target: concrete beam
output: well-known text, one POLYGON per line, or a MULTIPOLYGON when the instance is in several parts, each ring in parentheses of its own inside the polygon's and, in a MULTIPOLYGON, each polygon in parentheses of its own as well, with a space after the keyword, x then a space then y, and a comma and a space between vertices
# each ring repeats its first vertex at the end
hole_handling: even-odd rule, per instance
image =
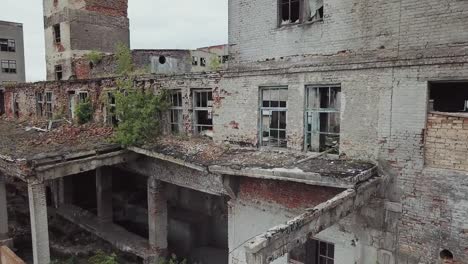
POLYGON ((49 238, 48 229, 47 208, 46 197, 46 192, 44 182, 39 184, 28 184, 28 191, 30 212, 33 255, 34 264, 50 264, 49 238))
POLYGON ((97 208, 97 213, 98 217, 101 222, 113 222, 113 215, 112 192, 112 176, 108 168, 102 167, 104 168, 96 168, 96 186, 97 208))
POLYGON ((29 182, 49 180, 55 179, 80 173, 94 170, 100 167, 117 165, 123 163, 131 161, 137 158, 138 154, 137 154, 124 150, 105 154, 89 157, 82 159, 73 160, 64 162, 59 162, 51 165, 41 166, 35 168, 36 175, 36 179, 30 179, 29 182))
POLYGON ((372 196, 376 194, 383 179, 378 177, 369 180, 361 184, 353 189, 349 189, 339 194, 333 198, 315 207, 308 210, 304 213, 282 225, 273 228, 249 241, 245 246, 247 261, 248 264, 266 264, 288 253, 293 249, 300 245, 304 244, 307 240, 322 231, 335 224, 340 220, 362 207, 372 196))
POLYGON ((155 258, 151 260, 151 263, 159 263, 160 259, 159 258, 165 256, 167 252, 168 242, 168 215, 167 200, 165 196, 164 189, 164 184, 153 177, 148 177, 148 214, 149 236, 149 242, 151 250, 155 250, 158 254, 155 258))

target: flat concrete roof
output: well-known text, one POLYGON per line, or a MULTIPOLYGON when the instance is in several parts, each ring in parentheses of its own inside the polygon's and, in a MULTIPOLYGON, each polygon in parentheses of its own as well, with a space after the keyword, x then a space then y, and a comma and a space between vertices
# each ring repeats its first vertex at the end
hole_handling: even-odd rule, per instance
POLYGON ((0 20, 0 25, 5 25, 18 26, 22 27, 24 25, 21 23, 7 21, 4 21, 0 20))

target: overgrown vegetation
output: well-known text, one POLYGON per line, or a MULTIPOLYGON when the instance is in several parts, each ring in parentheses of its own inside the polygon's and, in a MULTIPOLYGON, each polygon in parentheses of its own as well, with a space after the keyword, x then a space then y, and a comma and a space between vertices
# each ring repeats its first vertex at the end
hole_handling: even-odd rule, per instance
POLYGON ((117 79, 117 91, 114 93, 116 105, 115 111, 118 118, 119 122, 114 135, 114 141, 124 146, 139 145, 150 139, 158 136, 160 132, 160 124, 162 113, 168 109, 169 105, 168 95, 165 91, 155 94, 151 91, 147 91, 135 87, 133 79, 131 76, 134 71, 134 67, 130 51, 126 46, 119 44, 117 47, 116 56, 118 73, 122 76, 117 79))
POLYGON ((181 261, 178 260, 177 256, 173 254, 171 257, 172 258, 164 259, 160 260, 158 264, 187 264, 187 260, 185 259, 181 261))
POLYGON ((93 117, 93 109, 91 101, 88 99, 87 99, 83 102, 81 102, 77 104, 75 111, 75 115, 77 120, 79 124, 83 124, 87 123, 91 121, 93 117))
POLYGON ((93 256, 88 259, 88 262, 91 264, 118 264, 117 257, 117 255, 113 253, 109 255, 105 253, 102 251, 97 251, 97 253, 93 256))
POLYGON ((120 43, 118 43, 116 47, 116 49, 115 54, 117 63, 116 72, 119 75, 128 75, 132 72, 134 71, 134 67, 131 50, 124 44, 120 43))
POLYGON ((210 63, 209 66, 212 71, 218 71, 221 67, 221 62, 219 58, 217 57, 213 57, 210 59, 210 63))
POLYGON ((103 57, 103 53, 102 53, 98 51, 91 51, 90 53, 86 54, 85 58, 95 65, 100 63, 102 61, 103 57))

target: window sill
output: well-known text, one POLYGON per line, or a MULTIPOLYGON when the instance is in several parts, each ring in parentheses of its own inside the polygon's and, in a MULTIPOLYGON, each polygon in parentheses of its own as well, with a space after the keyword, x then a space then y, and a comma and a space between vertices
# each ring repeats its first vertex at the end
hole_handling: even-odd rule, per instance
POLYGON ((277 28, 277 30, 283 30, 298 27, 303 27, 315 24, 323 24, 324 20, 323 19, 319 19, 319 20, 305 22, 303 23, 295 23, 280 25, 277 28))

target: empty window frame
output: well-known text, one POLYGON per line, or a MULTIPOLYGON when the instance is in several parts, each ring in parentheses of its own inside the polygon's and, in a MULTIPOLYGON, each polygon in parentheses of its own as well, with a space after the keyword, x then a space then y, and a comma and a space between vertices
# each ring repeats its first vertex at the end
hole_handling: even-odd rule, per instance
POLYGON ((13 94, 13 110, 14 116, 15 118, 19 118, 20 116, 19 102, 18 98, 18 94, 13 94))
POLYGON ((305 244, 298 247, 292 250, 289 254, 289 263, 294 264, 334 264, 335 254, 335 248, 334 244, 314 239, 309 239, 305 244))
POLYGON ((52 119, 53 117, 53 93, 51 92, 45 92, 45 115, 48 119, 52 119))
POLYGON ((63 79, 63 70, 62 65, 56 65, 55 68, 55 76, 56 80, 60 81, 61 80, 63 79))
POLYGON ((228 62, 229 60, 229 55, 223 55, 222 58, 222 62, 223 64, 228 62))
POLYGON ((323 4, 323 0, 279 0, 279 25, 296 24, 315 21, 322 20, 323 18, 323 13, 324 9, 323 4))
POLYGON ((260 103, 260 132, 261 146, 282 147, 287 147, 286 126, 287 128, 287 107, 288 91, 287 87, 267 87, 260 89, 260 96, 261 100, 260 103))
POLYGON ((78 103, 86 103, 88 99, 88 92, 84 91, 80 91, 82 92, 78 92, 78 103))
POLYGON ((116 112, 116 100, 115 95, 111 92, 109 92, 107 93, 108 97, 108 104, 106 114, 106 119, 108 124, 113 126, 117 126, 118 124, 118 120, 116 112))
POLYGON ((198 64, 198 57, 196 56, 192 56, 192 64, 193 66, 197 66, 198 64))
POLYGON ((17 73, 17 68, 16 61, 14 60, 2 60, 1 63, 2 72, 5 73, 13 73, 13 74, 17 73))
POLYGON ((193 90, 193 102, 194 108, 193 106, 194 120, 194 134, 202 134, 208 131, 212 131, 213 127, 213 119, 212 115, 213 99, 211 90, 193 90))
POLYGON ((340 133, 340 124, 341 92, 341 88, 336 86, 308 86, 306 89, 305 124, 305 149, 309 151, 320 152, 332 149, 336 150, 337 153, 339 149, 340 133))
POLYGON ((0 51, 5 52, 15 52, 16 50, 16 44, 15 40, 11 39, 0 39, 0 51))
POLYGON ((202 57, 200 59, 200 66, 205 67, 206 65, 206 59, 202 57))
POLYGON ((42 92, 36 92, 35 97, 36 95, 36 115, 39 117, 43 117, 44 113, 44 96, 42 92))
POLYGON ((54 43, 56 44, 60 44, 61 42, 61 31, 60 24, 55 24, 53 27, 53 31, 54 43))
POLYGON ((468 82, 431 82, 429 85, 429 111, 446 112, 468 112, 468 82))
POLYGON ((181 90, 173 90, 175 91, 171 91, 171 97, 170 95, 171 100, 170 111, 170 118, 171 132, 175 134, 180 134, 183 130, 183 109, 182 98, 182 94, 181 90))

